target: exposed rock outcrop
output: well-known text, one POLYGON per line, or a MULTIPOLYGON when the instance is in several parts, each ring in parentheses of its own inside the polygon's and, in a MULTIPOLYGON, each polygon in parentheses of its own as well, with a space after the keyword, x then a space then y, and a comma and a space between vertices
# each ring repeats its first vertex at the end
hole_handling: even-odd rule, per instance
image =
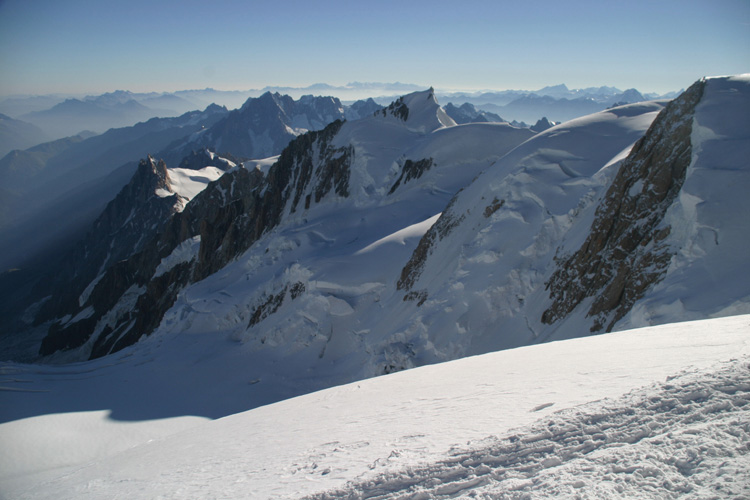
POLYGON ((583 245, 572 255, 557 258, 558 267, 546 285, 553 303, 542 315, 542 322, 551 324, 569 314, 587 298, 593 298, 587 316, 595 318, 591 331, 610 331, 616 322, 626 315, 643 293, 664 275, 674 251, 662 243, 670 231, 670 227, 662 224, 665 212, 678 195, 691 161, 691 137, 693 112, 702 95, 705 82, 699 81, 661 112, 643 138, 638 141, 625 161, 597 209, 589 235, 583 245))
POLYGON ((136 342, 141 336, 150 334, 159 324, 164 314, 174 303, 179 292, 189 283, 201 280, 220 269, 247 249, 265 233, 277 225, 285 212, 294 212, 303 198, 307 208, 313 200, 317 203, 332 192, 339 196, 348 196, 348 176, 352 155, 351 148, 335 148, 329 143, 343 123, 338 120, 321 131, 307 134, 294 140, 264 178, 260 170, 234 169, 213 182, 187 204, 182 212, 174 214, 160 232, 145 245, 141 251, 115 264, 90 285, 91 290, 69 313, 74 319, 60 320, 52 326, 42 344, 41 354, 80 347, 86 344, 90 347, 90 358, 99 357, 121 349, 136 342), (187 254, 178 259, 174 255, 191 241, 197 242, 187 254))
POLYGON ((78 309, 86 300, 91 291, 88 286, 111 265, 140 251, 148 241, 156 235, 185 200, 172 191, 166 164, 149 157, 141 161, 131 180, 109 204, 96 220, 84 239, 77 245, 49 279, 41 281, 38 286, 52 289, 51 297, 41 308, 35 320, 38 324, 78 309))
POLYGON ((401 174, 389 191, 389 194, 393 194, 402 183, 406 183, 413 179, 418 179, 428 170, 433 167, 434 162, 432 158, 425 158, 417 161, 412 161, 411 159, 407 159, 401 169, 401 174))
POLYGON ((384 117, 391 115, 396 117, 403 121, 407 120, 409 116, 409 109, 405 102, 403 96, 393 102, 387 107, 378 112, 384 117))
POLYGON ((453 230, 463 222, 465 215, 454 215, 451 209, 456 199, 455 197, 452 203, 447 207, 445 212, 420 240, 417 246, 406 265, 402 269, 397 285, 397 289, 406 292, 404 301, 417 300, 420 306, 426 300, 427 296, 426 290, 422 290, 416 291, 412 290, 415 284, 421 275, 428 257, 432 252, 434 246, 449 235, 453 230))

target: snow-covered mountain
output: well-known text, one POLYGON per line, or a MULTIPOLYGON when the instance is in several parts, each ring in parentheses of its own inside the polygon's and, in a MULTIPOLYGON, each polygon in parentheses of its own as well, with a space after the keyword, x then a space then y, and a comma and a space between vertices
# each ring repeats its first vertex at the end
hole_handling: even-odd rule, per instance
POLYGON ((746 311, 750 294, 750 277, 739 263, 750 236, 741 219, 750 209, 742 193, 750 180, 745 158, 749 147, 746 115, 750 108, 750 78, 718 78, 698 82, 661 112, 641 139, 632 146, 628 144, 653 117, 654 104, 637 104, 614 109, 551 128, 510 153, 459 194, 419 244, 397 283, 407 298, 418 297, 422 318, 410 328, 427 332, 433 345, 440 330, 452 344, 459 337, 465 354, 575 335, 584 329, 594 332, 746 311))
MULTIPOLYGON (((100 265, 129 256, 135 250, 132 244, 121 245, 113 233, 89 228, 105 206, 127 183, 137 170, 139 156, 153 151, 170 162, 173 181, 178 178, 183 185, 204 186, 209 181, 194 183, 197 173, 184 174, 186 170, 200 170, 210 166, 223 171, 226 167, 206 157, 219 147, 231 147, 240 154, 278 154, 291 139, 310 128, 324 127, 326 120, 347 116, 355 118, 361 113, 368 115, 382 107, 371 101, 362 101, 343 108, 336 99, 307 96, 295 101, 286 96, 268 94, 261 98, 248 100, 242 109, 230 114, 223 108, 211 104, 204 112, 191 112, 176 118, 155 118, 131 127, 111 130, 98 136, 78 140, 66 139, 8 155, 0 161, 0 170, 6 182, 0 206, 4 222, 0 265, 15 270, 0 274, 0 293, 4 298, 0 307, 0 332, 9 334, 18 329, 26 330, 18 311, 45 297, 53 296, 40 311, 37 322, 47 317, 45 311, 58 309, 54 304, 76 302, 69 297, 58 297, 56 290, 66 295, 77 286, 66 286, 64 280, 74 276, 79 280, 87 276, 91 279, 105 270, 100 265), (98 248, 117 248, 108 259, 82 259, 89 253, 77 254, 80 249, 92 245, 98 248), (258 131, 257 136, 267 136, 270 131, 282 131, 274 141, 254 145, 249 136, 258 131), (96 236, 74 249, 76 240, 85 236, 87 230, 96 236), (70 269, 70 262, 77 262, 88 270, 70 269), (43 231, 34 230, 42 226, 49 229, 43 231), (99 271, 89 277, 92 268, 99 271)), ((146 243, 163 222, 156 211, 148 229, 141 232, 131 230, 130 240, 146 243)), ((137 213, 150 213, 145 207, 130 206, 137 213)), ((230 153, 221 156, 239 164, 230 153)), ((113 93, 108 99, 117 101, 119 93, 113 93)), ((131 93, 124 93, 119 99, 129 98, 131 93)), ((268 159, 253 164, 268 164, 268 159)), ((105 212, 100 218, 109 219, 105 212)))
MULTIPOLYGON (((244 252, 263 237, 271 238, 273 247, 282 244, 286 237, 274 237, 277 228, 295 233, 306 226, 308 218, 313 217, 347 231, 346 227, 358 212, 361 222, 349 230, 349 239, 372 239, 372 233, 386 235, 400 229, 403 220, 393 220, 396 207, 414 207, 404 212, 415 225, 429 219, 444 207, 450 196, 467 183, 482 169, 531 136, 532 132, 502 124, 477 124, 459 127, 442 111, 430 91, 408 95, 376 115, 352 122, 334 122, 322 131, 303 135, 293 141, 265 176, 258 170, 235 169, 226 174, 195 197, 169 225, 167 231, 145 246, 143 251, 126 262, 119 263, 98 277, 88 299, 80 302, 81 311, 70 311, 73 319, 60 322, 50 332, 43 349, 46 354, 87 341, 88 354, 103 355, 113 348, 119 349, 150 333, 187 283, 207 278, 244 252), (156 267, 173 252, 182 252, 181 243, 190 238, 200 239, 200 245, 191 246, 198 254, 184 254, 182 264, 168 273, 156 273, 156 267), (115 343, 104 349, 93 348, 98 336, 106 331, 115 343), (126 299, 139 301, 144 307, 122 305, 126 299), (91 301, 104 296, 109 298, 92 309, 91 301), (85 323, 91 337, 76 335, 85 323), (160 305, 155 309, 150 301, 157 299, 160 305), (68 336, 79 339, 70 343, 68 336)), ((256 301, 280 300, 278 290, 273 292, 274 299, 255 297, 265 286, 255 281, 248 284, 245 300, 256 301)), ((315 258, 317 245, 305 246, 306 260, 315 258)), ((310 243, 326 242, 326 237, 313 230, 310 243)), ((260 318, 265 316, 264 309, 274 306, 259 304, 253 314, 260 318)), ((285 291, 294 289, 295 283, 278 283, 285 291)), ((83 291, 74 288, 69 291, 75 296, 83 291)), ((273 270, 278 265, 264 267, 261 271, 273 270)), ((273 272, 283 274, 285 264, 273 272)), ((258 278, 264 281, 268 277, 262 272, 258 278)), ((259 242, 254 248, 265 248, 259 242)))
MULTIPOLYGON (((158 162, 150 157, 140 163, 132 179, 106 207, 84 239, 77 244, 67 257, 56 264, 54 272, 40 283, 36 296, 51 296, 41 307, 37 315, 39 321, 62 309, 75 307, 91 293, 96 278, 112 265, 140 251, 155 236, 161 231, 172 215, 182 211, 187 203, 210 182, 216 180, 227 170, 237 166, 232 162, 208 151, 190 156, 178 168, 168 169, 163 161, 158 162), (80 295, 70 294, 70 290, 79 290, 86 287, 80 295), (199 166, 190 169, 190 162, 199 166)), ((76 325, 79 329, 87 324, 81 317, 76 325)))
POLYGON ((110 130, 101 135, 68 138, 36 146, 25 151, 13 151, 0 160, 0 173, 5 191, 2 201, 4 212, 0 227, 0 265, 4 271, 9 268, 29 268, 29 260, 36 259, 45 263, 59 255, 63 249, 82 236, 107 204, 128 182, 137 168, 138 160, 153 151, 161 151, 178 139, 209 127, 227 113, 226 109, 216 106, 210 106, 202 111, 195 111, 173 118, 155 118, 131 127, 110 130))
POLYGON ((52 307, 44 318, 57 318, 43 344, 42 354, 73 349, 65 357, 97 357, 120 349, 153 332, 212 329, 248 344, 264 356, 286 356, 289 351, 310 353, 309 371, 338 362, 356 363, 355 379, 468 355, 598 331, 743 312, 750 294, 744 270, 733 270, 748 236, 739 228, 744 197, 727 192, 725 174, 738 177, 730 184, 741 190, 746 128, 740 117, 749 104, 746 77, 702 80, 665 108, 663 102, 647 102, 618 107, 550 128, 539 135, 503 124, 456 125, 437 103, 432 90, 407 95, 369 118, 330 125, 322 131, 297 137, 268 171, 234 169, 206 188, 141 251, 69 291, 68 308, 52 307), (701 273, 706 266, 724 274, 731 292, 707 295, 712 278, 701 273), (698 201, 717 197, 736 201, 716 205, 705 222, 693 222, 685 217, 705 217, 698 201), (688 178, 716 165, 723 166, 694 193, 688 178), (683 283, 702 283, 697 290, 683 283))
MULTIPOLYGON (((372 496, 530 493, 632 497, 639 487, 667 497, 720 484, 720 476, 739 477, 747 464, 746 426, 737 428, 747 412, 747 316, 700 324, 568 340, 628 328, 750 313, 750 276, 746 266, 750 141, 750 75, 702 79, 673 101, 642 102, 611 108, 534 133, 505 123, 456 124, 438 103, 432 89, 405 95, 374 114, 296 136, 278 157, 244 164, 201 147, 171 166, 148 156, 133 179, 101 215, 94 229, 61 271, 53 292, 21 313, 45 331, 40 350, 46 362, 78 361, 64 366, 4 364, 0 435, 10 443, 0 461, 8 472, 2 479, 16 496, 73 498, 85 489, 101 497, 147 490, 146 496, 196 496, 193 486, 212 484, 210 495, 326 498, 372 496), (94 429, 104 450, 87 441, 68 458, 60 458, 61 436, 81 436, 76 429, 94 429), (253 408, 257 410, 203 426, 196 416, 217 418, 253 408), (250 483, 213 481, 205 473, 226 479, 239 469, 250 483), (261 408, 271 403, 350 382, 355 384, 261 408), (715 453, 702 458, 696 436, 711 441, 715 453), (500 350, 505 351, 448 365, 434 364, 500 350), (436 365, 376 380, 364 379, 431 364, 436 365), (29 445, 36 436, 47 436, 55 445, 29 445), (413 407, 416 424, 397 424, 413 407), (328 422, 323 430, 309 432, 311 420, 328 422), (511 413, 515 416, 496 428, 490 422, 511 413), (492 380, 467 378, 467 373, 486 373, 492 380), (480 407, 488 413, 468 429, 480 407), (675 459, 657 453, 665 443, 675 459), (424 422, 441 416, 433 432, 424 422), (736 427, 730 439, 716 433, 736 427), (616 398, 610 403, 588 403, 604 397, 616 398)), ((748 490, 744 482, 722 486, 736 496, 748 490)))

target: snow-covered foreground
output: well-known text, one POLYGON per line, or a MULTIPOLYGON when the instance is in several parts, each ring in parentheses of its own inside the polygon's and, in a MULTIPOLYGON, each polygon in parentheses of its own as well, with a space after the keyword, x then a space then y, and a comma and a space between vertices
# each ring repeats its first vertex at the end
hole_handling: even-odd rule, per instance
MULTIPOLYGON (((37 399, 38 416, 4 420, 0 427, 0 486, 4 498, 443 498, 462 496, 482 498, 566 497, 597 498, 701 498, 750 496, 750 315, 660 326, 520 348, 420 368, 324 390, 211 421, 187 416, 132 422, 109 420, 100 411, 48 414, 41 410, 45 392, 24 394, 37 399), (108 453, 93 446, 91 440, 133 446, 108 453), (78 455, 58 469, 64 454, 78 455)), ((129 375, 142 358, 134 353, 109 369, 86 372, 84 363, 67 380, 84 400, 102 377, 120 382, 110 388, 112 399, 131 397, 129 375)), ((23 365, 4 365, 3 378, 0 406, 17 402, 23 365)), ((176 406, 163 381, 156 380, 144 404, 176 406)), ((202 390, 233 397, 216 384, 197 384, 193 397, 200 399, 202 390)), ((26 390, 44 391, 58 381, 36 377, 26 390)), ((242 375, 230 370, 225 373, 229 387, 242 375)))

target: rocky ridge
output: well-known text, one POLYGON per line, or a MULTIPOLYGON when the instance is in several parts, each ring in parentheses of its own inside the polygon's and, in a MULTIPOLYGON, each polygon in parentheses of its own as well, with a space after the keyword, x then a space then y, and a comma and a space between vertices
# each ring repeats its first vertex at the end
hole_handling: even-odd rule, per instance
MULTIPOLYGON (((185 206, 184 210, 167 219, 164 227, 137 252, 118 262, 88 284, 78 303, 54 304, 57 315, 67 304, 70 314, 53 324, 42 344, 41 353, 47 355, 59 350, 67 350, 87 344, 91 357, 99 357, 129 345, 158 326, 164 313, 174 302, 178 293, 187 283, 200 280, 217 271, 245 250, 263 234, 278 224, 284 211, 294 212, 301 200, 308 208, 313 199, 317 203, 332 191, 339 196, 346 196, 348 164, 351 160, 350 150, 330 147, 329 142, 343 123, 338 120, 321 131, 307 134, 293 141, 265 177, 259 170, 234 169, 212 183, 185 206)), ((151 184, 146 189, 154 200, 169 200, 153 195, 157 189, 168 189, 165 165, 149 159, 140 163, 144 172, 150 164, 162 183, 151 184)), ((136 206, 147 207, 144 203, 133 200, 136 206)))
POLYGON ((591 331, 611 331, 615 323, 625 315, 644 292, 664 275, 675 251, 663 242, 670 232, 670 226, 662 224, 666 210, 676 198, 684 181, 686 170, 692 159, 691 135, 694 109, 702 97, 705 81, 699 81, 668 105, 653 123, 644 137, 636 143, 631 153, 621 167, 596 211, 595 218, 585 242, 573 255, 557 257, 558 267, 546 285, 553 303, 542 315, 542 322, 550 324, 567 315, 587 297, 595 297, 586 315, 595 318, 591 331))

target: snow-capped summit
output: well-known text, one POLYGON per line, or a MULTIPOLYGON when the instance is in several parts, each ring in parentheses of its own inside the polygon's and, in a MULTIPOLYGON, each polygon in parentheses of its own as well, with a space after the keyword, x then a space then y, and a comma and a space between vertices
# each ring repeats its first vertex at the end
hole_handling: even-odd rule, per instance
POLYGON ((416 92, 403 96, 381 111, 382 116, 403 121, 410 130, 421 133, 428 133, 443 127, 455 126, 456 122, 446 113, 438 103, 433 88, 424 91, 416 92))

